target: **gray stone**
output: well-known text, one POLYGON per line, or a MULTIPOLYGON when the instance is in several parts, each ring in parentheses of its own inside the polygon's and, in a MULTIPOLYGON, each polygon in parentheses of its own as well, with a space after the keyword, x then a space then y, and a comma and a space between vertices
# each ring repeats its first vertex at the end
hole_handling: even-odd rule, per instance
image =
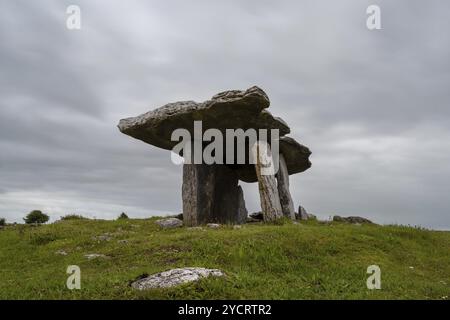
POLYGON ((255 154, 257 160, 255 165, 255 169, 258 180, 258 186, 259 190, 261 207, 265 222, 269 222, 274 221, 283 217, 283 214, 280 202, 276 180, 273 172, 262 172, 265 168, 264 164, 271 163, 271 149, 267 142, 259 140, 255 154))
POLYGON ((264 219, 263 215, 261 211, 257 212, 251 213, 249 217, 257 221, 262 221, 264 219))
POLYGON ((289 176, 285 160, 283 154, 280 154, 279 159, 279 169, 276 175, 277 181, 277 185, 280 202, 282 211, 284 216, 289 218, 295 221, 295 211, 294 206, 290 192, 289 187, 289 176))
MULTIPOLYGON (((311 163, 309 159, 311 152, 307 147, 299 143, 291 137, 284 136, 279 139, 279 150, 280 154, 283 154, 286 165, 289 175, 299 173, 305 171, 311 167, 311 163)), ((247 182, 256 182, 257 178, 253 164, 245 164, 236 166, 237 173, 240 180, 247 182)))
POLYGON ((95 254, 86 254, 85 257, 89 260, 97 259, 98 258, 107 258, 107 256, 102 254, 98 254, 94 253, 95 254))
POLYGON ((343 222, 355 224, 362 224, 366 223, 369 224, 373 224, 373 222, 365 218, 356 216, 343 217, 336 215, 333 217, 333 221, 338 222, 343 222))
POLYGON ((98 241, 109 241, 113 238, 112 237, 110 233, 105 233, 105 234, 97 236, 92 237, 93 240, 98 241))
POLYGON ((301 206, 299 206, 298 212, 296 218, 299 220, 308 220, 309 217, 307 211, 301 206))
POLYGON ((206 230, 201 227, 197 226, 198 227, 188 227, 187 230, 192 231, 204 231, 206 230))
POLYGON ((182 190, 184 223, 188 226, 196 226, 208 223, 220 223, 224 224, 231 223, 241 223, 243 211, 241 197, 243 197, 242 191, 238 185, 238 179, 235 171, 223 165, 188 164, 184 164, 183 169, 183 183, 182 190))
POLYGON ((220 228, 221 225, 219 224, 214 223, 211 223, 207 224, 208 229, 209 228, 216 229, 220 228))
MULTIPOLYGON (((307 170, 311 165, 309 160, 310 150, 289 137, 284 136, 291 131, 286 123, 280 118, 273 116, 266 110, 270 104, 268 97, 262 89, 255 86, 244 91, 234 90, 226 91, 213 96, 211 100, 200 103, 192 101, 183 101, 168 104, 139 116, 120 120, 118 127, 121 132, 152 145, 171 151, 178 141, 172 141, 171 136, 173 131, 180 128, 187 129, 193 138, 193 129, 194 121, 202 121, 202 127, 204 131, 211 128, 218 129, 223 132, 227 129, 279 129, 280 143, 280 152, 284 153, 289 175, 307 170)), ((229 166, 237 171, 238 179, 247 182, 256 182, 257 178, 253 164, 248 163, 248 156, 246 164, 229 166)))
POLYGON ((307 213, 308 219, 309 220, 317 220, 317 217, 313 214, 307 213))
POLYGON ((184 222, 176 218, 167 218, 165 219, 160 219, 155 221, 155 223, 159 225, 161 228, 166 229, 182 227, 184 222))
POLYGON ((245 199, 244 200, 243 190, 241 186, 238 186, 238 215, 236 223, 239 224, 243 224, 245 223, 247 218, 248 212, 246 208, 245 199))
MULTIPOLYGON (((283 168, 285 176, 307 170, 311 165, 309 158, 311 153, 309 149, 286 135, 290 132, 290 128, 282 119, 275 117, 265 109, 269 108, 270 102, 265 92, 261 89, 255 86, 243 91, 237 90, 225 91, 215 95, 211 99, 201 103, 190 101, 183 101, 168 104, 139 116, 120 120, 118 127, 121 132, 135 138, 160 148, 171 150, 180 141, 172 141, 171 136, 175 129, 187 129, 194 139, 194 121, 201 121, 202 130, 217 129, 224 133, 226 129, 267 129, 269 142, 272 139, 270 129, 279 129, 279 150, 283 157, 285 164, 283 168)), ((258 165, 251 164, 247 144, 244 164, 215 164, 211 165, 201 164, 184 164, 183 169, 183 185, 182 189, 183 203, 183 215, 184 225, 193 226, 209 223, 230 223, 235 224, 244 223, 247 219, 247 212, 242 190, 238 184, 239 180, 247 182, 258 182, 260 191, 262 207, 266 221, 277 219, 283 215, 275 177, 258 174, 258 165)), ((291 217, 293 209, 284 193, 283 203, 291 217)), ((205 142, 202 147, 210 144, 205 142)), ((259 157, 265 156, 260 153, 259 157)))
POLYGON ((61 255, 65 256, 69 254, 65 251, 63 250, 59 250, 55 252, 57 255, 61 255))
POLYGON ((221 130, 237 128, 247 129, 252 128, 279 129, 282 136, 290 132, 289 128, 284 121, 271 115, 268 111, 264 110, 269 107, 270 103, 268 98, 264 91, 255 86, 244 91, 234 90, 227 91, 217 94, 210 100, 200 103, 192 101, 182 101, 168 104, 139 116, 120 120, 118 127, 121 132, 150 144, 170 151, 179 142, 171 141, 172 132, 176 129, 181 128, 188 129, 193 137, 193 121, 202 120, 203 130, 214 128, 221 130))
POLYGON ((142 290, 158 288, 167 288, 177 286, 179 285, 197 281, 203 278, 206 278, 210 276, 221 277, 225 274, 220 270, 216 269, 196 268, 176 268, 178 269, 173 269, 143 278, 136 281, 130 285, 135 289, 142 290))

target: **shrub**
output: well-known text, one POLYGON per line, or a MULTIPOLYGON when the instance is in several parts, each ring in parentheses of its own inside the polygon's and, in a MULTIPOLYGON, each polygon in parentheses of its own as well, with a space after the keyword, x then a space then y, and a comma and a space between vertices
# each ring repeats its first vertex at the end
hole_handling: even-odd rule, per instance
POLYGON ((6 219, 4 218, 0 218, 0 226, 5 226, 6 224, 6 219))
POLYGON ((83 215, 72 214, 71 214, 64 216, 60 217, 60 220, 77 220, 86 219, 88 218, 81 216, 83 215))
POLYGON ((29 237, 29 241, 31 244, 39 246, 40 245, 45 245, 54 241, 58 239, 57 235, 55 233, 46 231, 47 232, 31 232, 28 237, 29 237))
POLYGON ((43 213, 39 210, 32 210, 24 219, 25 223, 28 224, 41 224, 45 223, 49 220, 49 216, 43 213))
POLYGON ((119 216, 118 219, 128 219, 129 218, 126 213, 122 212, 119 216))

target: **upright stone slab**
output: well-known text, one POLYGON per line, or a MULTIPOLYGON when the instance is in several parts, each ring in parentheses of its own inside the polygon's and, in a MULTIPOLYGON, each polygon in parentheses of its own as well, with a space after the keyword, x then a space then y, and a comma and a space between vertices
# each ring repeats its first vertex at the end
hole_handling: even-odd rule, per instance
POLYGON ((294 206, 290 192, 289 187, 289 176, 287 166, 283 154, 279 154, 279 169, 276 175, 277 181, 277 186, 283 215, 295 221, 295 211, 294 206))
POLYGON ((246 208, 244 197, 243 190, 241 186, 238 186, 238 217, 237 222, 238 224, 242 224, 246 223, 248 214, 248 212, 246 208))
POLYGON ((265 164, 271 163, 272 157, 269 144, 263 141, 259 141, 253 150, 256 161, 255 167, 257 176, 261 205, 264 221, 275 221, 283 216, 275 177, 273 173, 273 166, 271 171, 265 164))
POLYGON ((186 226, 196 226, 207 220, 211 212, 212 212, 214 191, 214 167, 202 164, 183 164, 183 171, 182 197, 183 203, 183 220, 186 226))
POLYGON ((183 217, 184 223, 188 226, 195 226, 210 223, 229 223, 238 224, 243 219, 239 216, 242 214, 239 207, 240 203, 241 191, 235 171, 224 165, 184 164, 183 171, 183 184, 182 188, 183 208, 183 217))

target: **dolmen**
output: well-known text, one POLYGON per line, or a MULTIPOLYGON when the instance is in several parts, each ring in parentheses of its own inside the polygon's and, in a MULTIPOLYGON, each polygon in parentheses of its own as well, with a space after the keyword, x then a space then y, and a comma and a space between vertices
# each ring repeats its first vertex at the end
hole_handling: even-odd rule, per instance
POLYGON ((269 98, 263 90, 255 86, 244 91, 232 90, 216 94, 209 100, 199 103, 192 101, 182 101, 168 104, 138 116, 120 120, 118 127, 121 132, 151 145, 170 151, 184 157, 182 191, 183 215, 184 225, 195 226, 211 223, 244 224, 247 216, 243 192, 239 182, 258 182, 262 211, 265 221, 272 221, 284 217, 295 219, 295 211, 289 188, 289 175, 302 172, 311 167, 309 157, 312 151, 289 136, 290 128, 280 117, 274 117, 267 109, 270 104, 269 98))

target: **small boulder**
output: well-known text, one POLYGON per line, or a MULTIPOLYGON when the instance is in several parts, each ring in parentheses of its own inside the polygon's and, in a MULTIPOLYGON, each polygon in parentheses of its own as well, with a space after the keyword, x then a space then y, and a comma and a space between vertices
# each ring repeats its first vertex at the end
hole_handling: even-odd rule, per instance
POLYGON ((97 236, 92 237, 93 240, 98 241, 109 241, 113 238, 112 237, 110 233, 105 233, 105 234, 97 236))
POLYGON ((296 213, 296 219, 299 220, 308 220, 309 216, 307 212, 304 207, 300 206, 299 205, 298 213, 296 213))
POLYGON ((202 227, 198 226, 194 227, 188 227, 187 230, 192 231, 204 231, 204 229, 202 227))
POLYGON ((61 255, 65 256, 69 254, 65 251, 63 250, 59 250, 55 252, 57 255, 61 255))
POLYGON ((313 214, 308 213, 307 216, 308 214, 308 220, 317 220, 317 217, 313 214))
POLYGON ((373 222, 365 218, 356 216, 345 217, 341 217, 341 216, 336 215, 334 216, 333 217, 333 221, 336 222, 344 222, 354 224, 361 224, 365 223, 369 224, 373 224, 373 222))
POLYGON ((260 210, 259 212, 255 212, 251 214, 250 215, 249 217, 258 221, 263 221, 264 219, 263 213, 260 210))
POLYGON ((93 253, 95 254, 86 254, 85 257, 89 260, 91 260, 99 258, 107 258, 107 256, 102 254, 97 254, 93 253))
POLYGON ((216 269, 196 268, 177 268, 145 277, 137 280, 131 283, 131 287, 135 289, 142 290, 157 288, 166 288, 173 287, 178 285, 196 281, 211 276, 220 277, 225 275, 221 270, 216 269))
POLYGON ((221 225, 219 224, 214 223, 211 223, 207 224, 208 229, 209 228, 216 229, 220 228, 221 225))
POLYGON ((162 228, 165 229, 175 228, 182 227, 183 225, 183 221, 177 218, 168 218, 164 219, 160 219, 154 222, 157 224, 162 228))

